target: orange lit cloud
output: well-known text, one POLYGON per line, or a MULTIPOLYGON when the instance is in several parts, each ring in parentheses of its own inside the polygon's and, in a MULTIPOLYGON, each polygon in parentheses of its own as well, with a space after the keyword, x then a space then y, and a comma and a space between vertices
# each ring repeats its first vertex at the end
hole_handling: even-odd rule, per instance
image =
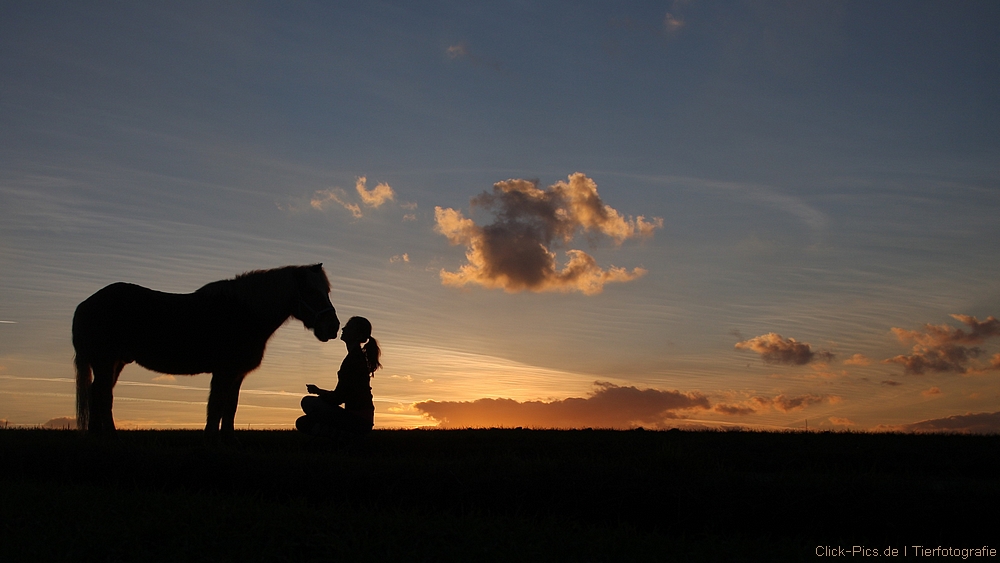
POLYGON ((856 425, 853 421, 847 418, 841 417, 829 417, 829 421, 835 426, 847 426, 856 425))
MULTIPOLYGON (((935 372, 951 372, 963 374, 977 367, 972 361, 983 353, 982 349, 970 345, 979 344, 990 338, 1000 336, 1000 322, 992 316, 983 321, 968 315, 953 314, 952 317, 969 327, 968 331, 948 325, 937 325, 925 324, 923 332, 893 327, 892 331, 902 343, 913 343, 911 355, 900 355, 884 360, 883 363, 894 363, 902 365, 906 374, 919 375, 928 371, 935 372)), ((999 359, 996 366, 1000 366, 999 359)))
POLYGON ((735 345, 736 349, 750 350, 758 353, 766 363, 790 365, 803 365, 815 361, 827 362, 833 358, 833 354, 827 351, 813 351, 808 343, 799 342, 792 338, 784 338, 776 333, 770 333, 739 342, 735 345))
POLYGON ((878 425, 875 430, 888 431, 926 433, 954 433, 977 434, 995 434, 1000 433, 1000 411, 991 413, 969 413, 962 415, 955 415, 944 418, 927 420, 901 425, 878 425))
MULTIPOLYGON (((336 204, 351 212, 352 216, 360 219, 363 215, 361 207, 358 203, 349 201, 347 192, 340 188, 332 188, 332 189, 316 191, 310 201, 310 206, 317 210, 322 211, 332 204, 336 204)), ((395 199, 395 193, 387 183, 380 183, 370 190, 366 189, 366 177, 362 176, 356 179, 355 189, 363 204, 368 207, 377 208, 387 202, 395 199)))
POLYGON ((675 0, 670 7, 671 12, 666 12, 663 18, 651 23, 644 19, 635 19, 628 17, 620 17, 612 18, 609 23, 615 28, 621 28, 631 32, 666 37, 670 37, 685 26, 684 19, 680 12, 687 0, 675 0))
POLYGON ((677 16, 673 14, 668 12, 665 16, 664 21, 664 29, 668 34, 675 32, 684 26, 684 21, 677 16))
POLYGON ((366 190, 366 177, 363 176, 356 179, 356 190, 366 206, 377 208, 387 201, 395 200, 395 194, 391 187, 386 183, 380 183, 370 190, 366 190))
POLYGON ((847 359, 842 362, 846 365, 851 365, 866 366, 871 364, 871 360, 867 357, 862 354, 858 353, 853 355, 847 359))
POLYGON ((662 219, 645 220, 643 216, 626 218, 600 200, 595 183, 583 174, 578 173, 543 190, 534 181, 510 180, 494 184, 492 193, 485 192, 472 199, 472 207, 482 207, 496 212, 496 222, 482 227, 455 209, 435 207, 436 231, 445 236, 452 245, 465 245, 468 263, 455 272, 441 271, 442 284, 459 287, 471 284, 513 292, 524 291, 579 291, 588 295, 600 293, 606 283, 631 281, 646 273, 642 268, 627 269, 615 267, 603 269, 592 256, 580 250, 567 249, 568 261, 562 269, 557 267, 555 253, 548 249, 555 242, 567 244, 579 233, 604 234, 619 244, 631 238, 652 236, 654 230, 662 227, 662 219))
POLYGON ((322 211, 332 202, 337 204, 350 211, 355 218, 359 218, 363 215, 359 205, 352 203, 346 202, 346 194, 341 188, 335 188, 328 190, 321 190, 316 192, 310 202, 312 208, 322 211))
POLYGON ((640 389, 630 386, 619 386, 605 382, 596 382, 594 392, 586 398, 570 398, 548 402, 538 401, 521 402, 510 399, 480 399, 468 402, 449 402, 427 401, 414 404, 415 408, 438 422, 440 427, 506 427, 573 428, 594 427, 599 428, 664 427, 669 420, 681 418, 679 411, 710 408, 708 398, 696 392, 686 393, 653 389, 640 389))
POLYGON ((410 260, 408 253, 404 253, 401 255, 395 255, 389 258, 390 263, 403 262, 408 263, 410 260))
POLYGON ((940 395, 942 393, 939 387, 935 386, 922 392, 921 394, 926 397, 931 397, 936 395, 940 395))

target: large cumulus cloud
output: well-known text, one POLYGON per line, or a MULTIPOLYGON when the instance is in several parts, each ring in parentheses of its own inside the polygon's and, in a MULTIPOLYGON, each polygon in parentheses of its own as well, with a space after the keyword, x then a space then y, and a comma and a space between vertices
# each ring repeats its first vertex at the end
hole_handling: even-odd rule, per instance
POLYGON ((594 181, 580 172, 545 189, 539 188, 537 182, 516 179, 495 183, 492 192, 484 192, 472 200, 472 205, 493 211, 495 222, 481 227, 457 210, 439 207, 435 209, 436 231, 445 236, 452 245, 465 245, 468 263, 453 272, 441 270, 442 283, 452 286, 480 285, 489 288, 501 288, 509 292, 529 291, 579 291, 588 295, 600 293, 606 283, 630 281, 646 273, 642 268, 600 267, 592 256, 578 249, 566 249, 567 261, 563 267, 558 267, 555 253, 549 249, 555 244, 569 244, 579 232, 594 236, 605 235, 619 244, 630 238, 651 236, 656 228, 662 227, 662 219, 647 220, 642 216, 627 218, 601 200, 594 181))
POLYGON ((699 393, 636 388, 632 386, 619 386, 605 382, 596 382, 594 391, 590 396, 582 398, 575 397, 547 402, 541 401, 529 401, 521 402, 510 399, 480 399, 468 402, 428 401, 414 404, 415 408, 438 422, 440 427, 509 427, 570 428, 595 427, 599 428, 664 427, 670 420, 682 418, 682 411, 705 410, 710 407, 707 397, 699 393))

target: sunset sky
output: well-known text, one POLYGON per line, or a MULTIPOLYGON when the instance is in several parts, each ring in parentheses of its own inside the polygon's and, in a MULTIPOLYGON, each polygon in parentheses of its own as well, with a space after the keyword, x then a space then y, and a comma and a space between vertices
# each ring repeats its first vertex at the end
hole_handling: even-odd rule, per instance
MULTIPOLYGON (((384 369, 375 375, 376 426, 717 427, 1000 431, 1000 290, 1000 2, 706 2, 690 1, 632 3, 267 3, 3 2, 0 17, 0 424, 39 425, 75 415, 70 324, 76 304, 110 282, 127 281, 164 291, 185 292, 248 270, 323 262, 339 317, 367 316, 382 347, 384 369)), ((320 343, 294 319, 275 333, 262 366, 243 383, 237 428, 291 428, 307 383, 333 388, 344 343, 320 343)), ((118 427, 202 427, 210 376, 164 377, 131 365, 115 390, 118 427)))

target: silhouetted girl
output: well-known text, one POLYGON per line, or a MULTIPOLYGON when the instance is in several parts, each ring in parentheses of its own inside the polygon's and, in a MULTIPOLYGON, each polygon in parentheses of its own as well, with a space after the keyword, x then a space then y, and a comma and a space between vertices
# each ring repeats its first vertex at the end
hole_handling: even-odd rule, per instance
POLYGON ((302 398, 301 405, 304 415, 297 419, 296 428, 309 434, 334 436, 340 432, 363 434, 368 432, 373 428, 374 406, 370 379, 381 365, 379 361, 381 352, 376 340, 371 337, 372 324, 364 317, 351 317, 343 327, 340 339, 345 342, 348 352, 340 367, 336 389, 332 391, 321 389, 311 383, 306 386, 309 395, 302 398))

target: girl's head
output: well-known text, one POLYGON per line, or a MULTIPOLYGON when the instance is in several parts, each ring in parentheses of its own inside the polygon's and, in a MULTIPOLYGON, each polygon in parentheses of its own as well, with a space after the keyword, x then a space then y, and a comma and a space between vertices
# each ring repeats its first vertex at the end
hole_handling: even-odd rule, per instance
POLYGON ((368 363, 369 373, 373 375, 375 371, 381 367, 380 360, 381 351, 376 340, 371 337, 372 327, 370 321, 363 317, 356 316, 350 318, 341 330, 341 339, 350 346, 352 344, 364 345, 362 349, 368 363))

